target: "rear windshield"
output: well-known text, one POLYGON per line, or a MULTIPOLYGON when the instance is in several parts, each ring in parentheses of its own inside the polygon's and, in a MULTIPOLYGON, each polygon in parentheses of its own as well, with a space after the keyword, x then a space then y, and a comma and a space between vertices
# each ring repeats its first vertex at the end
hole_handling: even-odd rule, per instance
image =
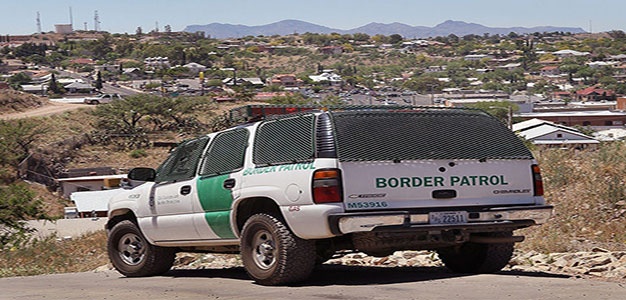
POLYGON ((336 112, 332 114, 336 134, 338 158, 342 161, 368 161, 446 159, 532 159, 532 155, 521 139, 499 121, 483 112, 459 110, 442 110, 440 111, 381 112, 336 112))

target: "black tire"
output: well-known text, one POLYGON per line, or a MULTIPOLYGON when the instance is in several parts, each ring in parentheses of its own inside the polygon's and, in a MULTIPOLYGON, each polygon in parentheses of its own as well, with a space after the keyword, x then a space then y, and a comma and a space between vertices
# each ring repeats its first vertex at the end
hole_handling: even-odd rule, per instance
POLYGON ((99 103, 99 101, 97 100, 92 100, 91 103, 93 105, 98 105, 99 103))
POLYGON ((314 268, 316 257, 314 241, 301 239, 293 234, 283 221, 276 217, 266 214, 255 214, 247 220, 242 230, 241 247, 241 256, 246 272, 256 282, 263 285, 278 285, 302 281, 308 278, 314 268))
MULTIPOLYGON (((450 247, 437 250, 438 255, 447 268, 454 272, 461 273, 492 273, 497 272, 507 265, 512 256, 514 248, 514 243, 481 244, 475 243, 466 243, 458 247, 450 247)), ((487 236, 508 237, 512 236, 512 232, 497 232, 485 234, 487 236)))
POLYGON ((108 236, 107 247, 109 258, 114 267, 122 274, 128 277, 139 277, 160 275, 168 271, 171 267, 174 261, 175 253, 174 249, 155 246, 150 244, 145 238, 135 223, 129 220, 123 220, 113 226, 108 236))

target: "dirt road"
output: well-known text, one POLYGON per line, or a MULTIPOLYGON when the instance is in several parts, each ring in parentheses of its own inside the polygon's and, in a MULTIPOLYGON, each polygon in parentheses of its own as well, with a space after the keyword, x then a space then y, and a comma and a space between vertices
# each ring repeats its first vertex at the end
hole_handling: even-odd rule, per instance
POLYGON ((61 103, 51 102, 44 106, 29 110, 26 111, 7 114, 0 115, 0 119, 5 120, 25 118, 34 117, 46 116, 63 112, 73 110, 80 108, 92 108, 95 106, 84 104, 75 104, 61 103))
POLYGON ((617 283, 578 279, 542 273, 526 273, 504 272, 494 275, 463 275, 447 273, 444 268, 427 268, 423 267, 399 268, 365 267, 325 265, 316 271, 308 282, 296 286, 282 287, 266 287, 253 284, 242 268, 201 270, 174 270, 163 276, 147 278, 126 278, 114 271, 66 274, 0 279, 0 298, 6 299, 212 299, 397 299, 626 299, 626 287, 617 283))

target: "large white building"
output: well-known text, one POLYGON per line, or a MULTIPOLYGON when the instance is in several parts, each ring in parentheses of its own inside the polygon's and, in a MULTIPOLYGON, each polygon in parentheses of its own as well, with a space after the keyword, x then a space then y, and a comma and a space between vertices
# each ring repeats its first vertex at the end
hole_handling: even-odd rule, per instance
POLYGON ((63 34, 68 34, 73 33, 73 31, 72 24, 54 24, 56 33, 63 34))

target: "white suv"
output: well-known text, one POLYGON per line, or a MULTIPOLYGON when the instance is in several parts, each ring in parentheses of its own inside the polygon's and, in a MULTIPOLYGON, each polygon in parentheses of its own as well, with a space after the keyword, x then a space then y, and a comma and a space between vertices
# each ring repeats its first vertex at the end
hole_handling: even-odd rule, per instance
POLYGON ((524 239, 513 235, 514 230, 546 222, 553 209, 544 203, 541 176, 536 162, 521 140, 500 122, 482 111, 443 108, 348 106, 335 108, 272 106, 246 106, 231 112, 232 119, 261 120, 182 142, 158 169, 139 168, 131 170, 128 178, 147 182, 118 194, 109 202, 108 249, 112 264, 125 276, 147 276, 165 273, 171 267, 176 251, 241 253, 246 271, 257 283, 271 285, 288 283, 307 279, 316 264, 350 250, 361 251, 374 256, 386 256, 397 250, 435 249, 449 269, 459 272, 495 272, 505 266, 511 257, 514 243, 524 239))

